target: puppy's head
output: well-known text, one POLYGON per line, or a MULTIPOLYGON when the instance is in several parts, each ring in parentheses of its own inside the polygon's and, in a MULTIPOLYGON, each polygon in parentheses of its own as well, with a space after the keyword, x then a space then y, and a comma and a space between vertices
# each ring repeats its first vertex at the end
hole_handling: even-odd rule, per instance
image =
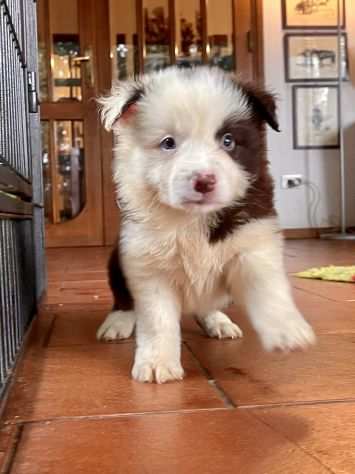
POLYGON ((176 68, 170 68, 163 71, 122 83, 112 89, 111 95, 101 100, 103 122, 106 129, 114 131, 117 139, 115 154, 116 169, 115 174, 116 181, 124 188, 132 187, 154 197, 162 204, 190 212, 205 213, 227 207, 243 199, 248 189, 257 178, 261 161, 265 159, 263 133, 265 123, 269 124, 273 129, 278 130, 275 102, 272 95, 264 91, 238 83, 235 78, 217 69, 199 68, 192 70, 180 70, 176 68))

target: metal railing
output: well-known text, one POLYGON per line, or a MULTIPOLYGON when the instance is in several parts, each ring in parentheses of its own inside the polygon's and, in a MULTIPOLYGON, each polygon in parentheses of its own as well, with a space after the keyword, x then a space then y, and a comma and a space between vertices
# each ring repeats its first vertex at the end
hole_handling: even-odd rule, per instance
POLYGON ((26 64, 24 50, 24 36, 23 25, 19 23, 20 19, 23 14, 23 4, 28 2, 21 2, 17 1, 1 1, 1 80, 1 96, 0 119, 1 123, 0 132, 0 155, 18 172, 27 179, 31 177, 31 162, 28 158, 28 138, 27 115, 23 110, 26 103, 27 82, 26 73, 26 64))
POLYGON ((35 310, 37 300, 44 288, 45 283, 43 250, 44 244, 41 164, 39 122, 36 100, 37 49, 36 26, 36 3, 32 0, 0 0, 0 196, 0 397, 4 391, 23 341, 26 330, 35 310))

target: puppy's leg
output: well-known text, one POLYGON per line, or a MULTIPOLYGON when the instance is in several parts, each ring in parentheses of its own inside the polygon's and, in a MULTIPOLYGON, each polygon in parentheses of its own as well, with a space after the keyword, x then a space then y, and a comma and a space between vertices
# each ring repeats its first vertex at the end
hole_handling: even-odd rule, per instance
POLYGON ((230 268, 228 278, 233 297, 244 301, 251 323, 259 335, 265 350, 281 349, 286 351, 305 347, 315 342, 315 336, 311 327, 304 319, 297 309, 292 298, 290 285, 283 264, 282 251, 279 238, 275 236, 275 242, 269 241, 255 250, 247 250, 241 253, 235 265, 230 268))
POLYGON ((117 339, 125 339, 130 337, 133 333, 136 321, 136 317, 133 308, 133 299, 127 285, 125 276, 121 267, 118 246, 113 249, 108 265, 109 282, 114 301, 113 310, 108 315, 97 331, 97 339, 100 339, 110 341, 117 339))
POLYGON ((220 311, 215 310, 206 314, 198 314, 196 317, 197 321, 202 327, 206 332, 209 337, 213 337, 221 339, 228 338, 234 339, 239 338, 243 336, 241 329, 226 315, 220 311))
POLYGON ((97 339, 101 339, 107 341, 112 341, 118 339, 125 339, 130 337, 133 333, 136 321, 136 316, 134 311, 126 311, 114 310, 110 312, 104 321, 100 326, 97 332, 97 339))
POLYGON ((140 281, 139 286, 135 292, 135 305, 137 317, 136 334, 136 349, 134 365, 132 371, 132 375, 135 380, 142 382, 151 382, 155 379, 156 383, 163 383, 172 380, 182 380, 184 373, 180 362, 181 352, 180 315, 180 303, 174 290, 170 288, 166 281, 161 277, 144 282, 140 281))

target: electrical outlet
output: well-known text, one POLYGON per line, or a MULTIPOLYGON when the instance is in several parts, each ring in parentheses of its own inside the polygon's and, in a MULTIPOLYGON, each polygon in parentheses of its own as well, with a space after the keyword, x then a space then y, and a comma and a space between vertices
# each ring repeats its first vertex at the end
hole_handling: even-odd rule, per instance
POLYGON ((285 189, 289 189, 297 187, 303 184, 303 176, 300 174, 291 174, 287 175, 283 175, 281 178, 281 188, 285 189))

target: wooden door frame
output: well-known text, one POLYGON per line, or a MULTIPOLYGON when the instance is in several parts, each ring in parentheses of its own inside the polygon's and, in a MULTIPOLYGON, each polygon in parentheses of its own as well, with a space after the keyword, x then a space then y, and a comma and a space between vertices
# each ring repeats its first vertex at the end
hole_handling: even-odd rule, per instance
MULTIPOLYGON (((119 229, 120 213, 115 201, 115 189, 112 178, 113 140, 112 133, 106 132, 100 123, 100 151, 102 171, 103 209, 103 225, 104 245, 112 245, 117 239, 119 229)), ((110 90, 112 81, 112 75, 110 54, 111 50, 110 31, 109 4, 109 0, 95 2, 95 9, 96 27, 95 32, 96 36, 97 64, 97 84, 99 95, 105 94, 110 90)))
MULTIPOLYGON (((84 246, 99 246, 104 244, 103 227, 102 167, 100 157, 101 148, 100 137, 100 131, 95 102, 92 98, 98 94, 98 84, 95 80, 96 71, 98 71, 98 60, 99 56, 96 42, 98 24, 94 11, 97 6, 96 0, 78 0, 79 15, 80 47, 82 52, 91 51, 91 72, 94 76, 91 80, 87 72, 82 75, 82 81, 86 81, 86 86, 82 88, 83 99, 80 103, 72 102, 53 102, 51 93, 52 85, 52 71, 49 63, 48 72, 48 84, 49 98, 41 106, 41 120, 47 120, 52 125, 53 121, 78 120, 83 121, 84 131, 86 201, 84 207, 76 217, 67 221, 59 223, 46 223, 46 247, 84 246), (89 10, 91 15, 81 14, 89 10), (95 186, 96 181, 99 185, 95 186)), ((55 139, 53 127, 50 127, 49 143, 52 160, 51 164, 52 186, 56 184, 56 172, 55 139)), ((50 62, 53 45, 50 36, 48 0, 42 0, 47 11, 47 21, 44 26, 47 46, 49 49, 47 58, 50 62)), ((52 201, 56 200, 52 196, 52 201)))

